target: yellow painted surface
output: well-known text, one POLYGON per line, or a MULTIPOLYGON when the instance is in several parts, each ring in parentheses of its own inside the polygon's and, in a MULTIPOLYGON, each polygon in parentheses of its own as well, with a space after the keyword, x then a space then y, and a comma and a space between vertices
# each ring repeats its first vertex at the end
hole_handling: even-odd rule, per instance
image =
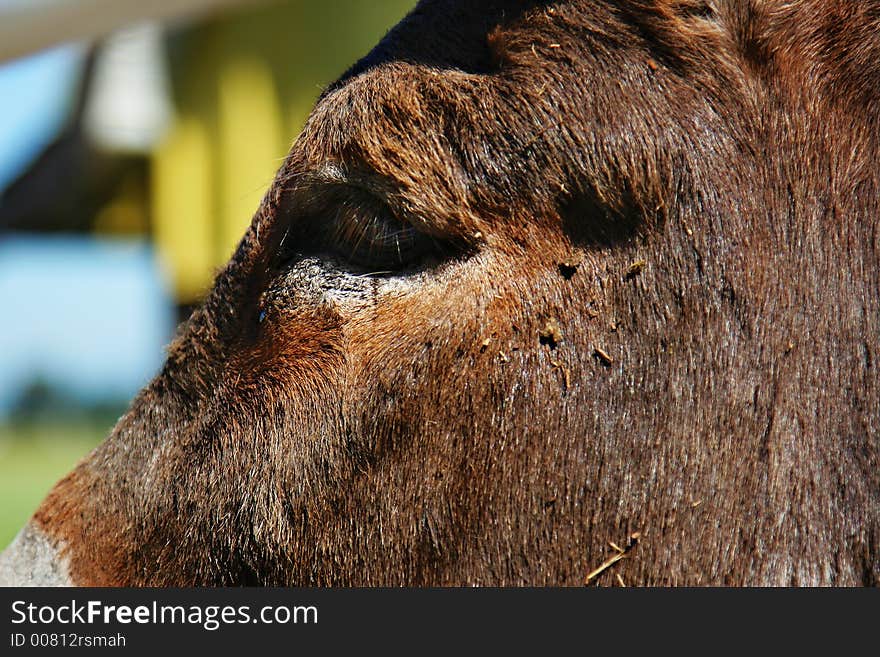
POLYGON ((219 75, 218 152, 220 160, 220 198, 221 238, 218 256, 222 261, 229 258, 249 224, 285 155, 287 149, 283 146, 281 110, 271 72, 265 61, 252 57, 239 57, 226 62, 219 75))
POLYGON ((179 303, 192 303, 201 298, 209 286, 217 260, 214 251, 211 165, 213 150, 205 125, 197 117, 180 117, 169 135, 152 159, 152 196, 154 236, 159 255, 168 269, 179 303))

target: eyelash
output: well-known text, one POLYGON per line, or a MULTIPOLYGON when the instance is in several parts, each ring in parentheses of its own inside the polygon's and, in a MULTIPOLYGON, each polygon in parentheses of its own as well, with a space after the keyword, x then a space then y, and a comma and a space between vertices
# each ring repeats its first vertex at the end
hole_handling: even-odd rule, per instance
POLYGON ((393 216, 388 209, 377 203, 342 201, 337 201, 330 234, 330 248, 348 261, 361 266, 386 268, 394 270, 417 264, 432 252, 440 252, 439 244, 431 237, 393 216))

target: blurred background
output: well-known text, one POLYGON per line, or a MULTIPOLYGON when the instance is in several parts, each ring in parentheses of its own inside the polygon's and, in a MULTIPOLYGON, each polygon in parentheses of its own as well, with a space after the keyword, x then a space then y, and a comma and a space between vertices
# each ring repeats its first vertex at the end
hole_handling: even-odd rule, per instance
POLYGON ((9 543, 54 483, 105 436, 136 392, 159 370, 175 327, 209 289, 214 272, 229 258, 320 91, 367 51, 416 3, 409 0, 0 0, 0 351, 0 549, 9 543))

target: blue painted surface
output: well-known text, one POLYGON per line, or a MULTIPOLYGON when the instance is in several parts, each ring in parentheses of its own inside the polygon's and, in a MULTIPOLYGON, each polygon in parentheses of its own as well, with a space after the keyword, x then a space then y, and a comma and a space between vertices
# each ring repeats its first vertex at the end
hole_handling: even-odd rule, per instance
POLYGON ((83 59, 82 46, 68 45, 4 64, 0 66, 0 192, 13 182, 58 135, 68 122, 79 80, 83 59))
POLYGON ((8 414, 27 388, 37 382, 49 385, 53 391, 82 404, 125 403, 160 369, 174 327, 174 306, 154 251, 145 241, 111 241, 77 237, 0 237, 0 418, 8 414))

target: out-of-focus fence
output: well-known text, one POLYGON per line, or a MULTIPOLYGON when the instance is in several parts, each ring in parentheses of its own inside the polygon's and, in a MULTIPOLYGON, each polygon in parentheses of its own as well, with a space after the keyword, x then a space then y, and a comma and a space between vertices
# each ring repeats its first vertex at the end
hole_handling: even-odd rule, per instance
POLYGON ((140 0, 13 0, 0 5, 0 62, 33 53, 68 41, 89 41, 100 38, 116 30, 140 21, 149 20, 165 22, 184 19, 194 19, 204 14, 238 5, 253 5, 265 0, 151 0, 147 2, 140 0))

